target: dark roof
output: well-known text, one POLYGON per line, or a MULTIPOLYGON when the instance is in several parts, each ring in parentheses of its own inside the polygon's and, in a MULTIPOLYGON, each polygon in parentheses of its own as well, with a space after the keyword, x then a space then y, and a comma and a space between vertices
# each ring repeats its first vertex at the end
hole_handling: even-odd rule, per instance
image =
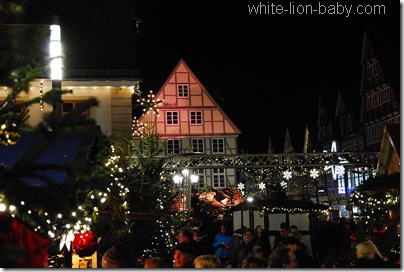
MULTIPOLYGON (((47 165, 45 164, 62 165, 74 161, 86 136, 78 135, 70 135, 68 136, 58 136, 48 145, 41 151, 37 157, 32 159, 31 165, 47 165)), ((8 146, 0 145, 0 163, 6 166, 10 169, 14 167, 20 162, 22 158, 28 154, 33 154, 33 153, 37 147, 38 149, 41 142, 41 134, 34 132, 22 132, 20 138, 16 144, 8 146)), ((62 170, 42 170, 41 174, 43 174, 51 178, 54 182, 59 183, 63 182, 66 177, 66 172, 62 170)), ((32 177, 24 177, 23 180, 32 185, 41 183, 41 181, 32 177)))

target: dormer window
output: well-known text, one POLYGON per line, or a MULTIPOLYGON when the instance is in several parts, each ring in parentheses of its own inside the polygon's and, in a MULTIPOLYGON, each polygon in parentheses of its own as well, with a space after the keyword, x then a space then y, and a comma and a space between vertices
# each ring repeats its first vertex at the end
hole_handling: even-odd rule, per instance
POLYGON ((188 84, 178 84, 177 87, 177 91, 178 97, 182 98, 183 97, 189 97, 189 88, 188 84))

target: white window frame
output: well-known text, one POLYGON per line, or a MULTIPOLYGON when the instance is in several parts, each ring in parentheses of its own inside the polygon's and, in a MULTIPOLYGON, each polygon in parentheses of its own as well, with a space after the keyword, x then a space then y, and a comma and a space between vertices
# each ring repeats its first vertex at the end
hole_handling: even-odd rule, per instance
POLYGON ((203 188, 204 188, 206 180, 205 170, 203 169, 195 169, 195 173, 193 173, 199 177, 198 180, 197 185, 196 183, 196 188, 202 189, 203 188))
POLYGON ((166 143, 166 153, 167 155, 180 154, 181 152, 181 140, 179 139, 168 139, 166 143))
POLYGON ((221 168, 216 168, 218 169, 212 169, 212 187, 215 188, 225 188, 226 186, 226 174, 225 169, 221 168))
POLYGON ((203 123, 202 116, 202 111, 190 111, 190 124, 193 125, 199 125, 203 123))
POLYGON ((177 87, 177 96, 180 98, 188 98, 189 96, 189 85, 187 84, 178 84, 177 87))
POLYGON ((205 142, 203 138, 192 138, 190 139, 191 143, 191 148, 193 153, 205 153, 205 142))
POLYGON ((211 141, 211 146, 212 154, 224 154, 225 152, 225 142, 224 138, 212 138, 211 141))
POLYGON ((178 125, 179 123, 179 112, 177 111, 166 111, 166 125, 178 125))

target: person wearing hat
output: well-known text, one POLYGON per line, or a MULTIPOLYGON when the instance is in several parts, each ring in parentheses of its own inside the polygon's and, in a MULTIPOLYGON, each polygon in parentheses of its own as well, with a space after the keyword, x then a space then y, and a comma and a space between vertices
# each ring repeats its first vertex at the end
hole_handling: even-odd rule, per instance
POLYGON ((174 262, 173 267, 176 268, 194 268, 194 260, 196 256, 196 253, 194 247, 189 243, 182 242, 184 243, 179 243, 174 249, 174 257, 173 255, 174 262))
POLYGON ((282 243, 284 245, 292 250, 296 257, 296 259, 298 263, 298 268, 320 268, 320 263, 315 259, 309 255, 305 253, 305 247, 306 247, 298 238, 291 236, 287 236, 282 243))

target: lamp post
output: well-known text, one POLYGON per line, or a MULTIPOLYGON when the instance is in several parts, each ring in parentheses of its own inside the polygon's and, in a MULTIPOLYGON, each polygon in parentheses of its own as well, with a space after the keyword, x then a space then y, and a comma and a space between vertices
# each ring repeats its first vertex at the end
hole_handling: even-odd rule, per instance
POLYGON ((181 173, 182 174, 178 173, 173 176, 174 183, 177 184, 182 192, 181 192, 180 203, 183 202, 181 199, 183 199, 183 194, 184 196, 186 192, 186 207, 183 206, 183 210, 187 209, 188 210, 192 209, 191 208, 191 202, 192 184, 194 184, 198 182, 199 176, 194 174, 190 175, 190 171, 187 169, 182 169, 181 173))
MULTIPOLYGON (((61 31, 60 29, 58 16, 54 16, 54 23, 50 27, 50 58, 51 62, 50 63, 51 73, 52 89, 59 91, 61 91, 62 71, 62 54, 61 35, 61 31)), ((61 94, 57 99, 53 101, 53 110, 56 117, 56 127, 59 127, 62 121, 62 109, 61 94)))

